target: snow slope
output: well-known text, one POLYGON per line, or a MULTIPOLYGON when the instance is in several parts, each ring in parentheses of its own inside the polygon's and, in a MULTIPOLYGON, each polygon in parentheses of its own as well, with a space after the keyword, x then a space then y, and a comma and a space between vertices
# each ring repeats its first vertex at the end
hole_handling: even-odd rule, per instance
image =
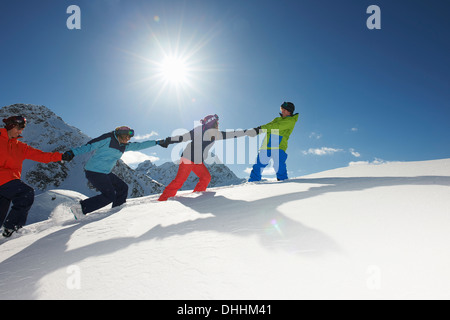
POLYGON ((156 202, 157 195, 132 199, 121 209, 103 209, 79 223, 73 221, 60 197, 75 198, 83 196, 69 191, 57 191, 51 220, 27 226, 24 234, 0 244, 0 299, 128 299, 422 299, 450 299, 450 159, 432 161, 352 166, 294 179, 281 183, 272 181, 211 189, 202 195, 184 191, 174 200, 163 203, 156 202))

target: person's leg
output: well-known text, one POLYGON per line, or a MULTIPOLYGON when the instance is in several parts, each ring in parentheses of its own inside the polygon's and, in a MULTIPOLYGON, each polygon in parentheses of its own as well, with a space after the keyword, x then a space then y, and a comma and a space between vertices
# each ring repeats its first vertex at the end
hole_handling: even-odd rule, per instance
POLYGON ((272 150, 261 150, 258 155, 256 163, 253 166, 252 170, 250 174, 249 182, 256 182, 261 180, 262 176, 262 172, 265 167, 269 164, 270 158, 270 151, 272 150))
POLYGON ((175 196, 177 192, 183 185, 189 176, 192 170, 192 164, 188 164, 181 161, 178 170, 177 174, 175 178, 164 190, 162 194, 158 200, 161 201, 165 201, 169 198, 175 196))
POLYGON ((86 177, 89 181, 101 194, 84 200, 80 201, 83 213, 87 214, 94 211, 99 209, 113 202, 116 198, 116 194, 115 189, 111 181, 110 177, 106 174, 99 173, 90 171, 86 171, 86 177))
POLYGON ((128 196, 128 185, 122 180, 114 174, 110 172, 109 177, 112 184, 115 189, 115 199, 112 204, 113 208, 121 205, 125 203, 128 196))
POLYGON ((287 157, 287 153, 280 149, 276 151, 278 152, 273 151, 272 154, 272 158, 274 162, 274 168, 276 172, 277 179, 280 181, 287 180, 288 176, 286 162, 288 155, 287 157))
POLYGON ((194 192, 202 192, 206 190, 211 180, 211 175, 209 171, 203 163, 201 164, 197 164, 193 165, 193 171, 199 178, 199 180, 194 190, 194 192))
MULTIPOLYGON (((34 203, 34 189, 20 180, 13 180, 2 186, 2 192, 1 190, 2 197, 8 199, 12 202, 12 206, 10 211, 5 220, 4 225, 5 228, 15 230, 22 228, 26 223, 29 211, 34 203)), ((7 207, 6 206, 6 201, 3 201, 3 208, 7 207)))
POLYGON ((8 199, 0 195, 0 227, 2 227, 5 220, 11 203, 10 199, 8 199))

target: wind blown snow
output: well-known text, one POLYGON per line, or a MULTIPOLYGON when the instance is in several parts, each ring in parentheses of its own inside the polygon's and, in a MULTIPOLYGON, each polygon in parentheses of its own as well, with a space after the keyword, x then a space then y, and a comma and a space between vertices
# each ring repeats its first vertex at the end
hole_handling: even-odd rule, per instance
POLYGON ((267 181, 262 183, 214 188, 202 194, 183 191, 173 200, 163 203, 157 202, 157 195, 132 199, 120 209, 105 208, 79 222, 74 221, 66 205, 85 196, 72 191, 56 190, 46 194, 49 199, 36 199, 42 211, 52 210, 51 219, 27 226, 22 233, 0 244, 0 299, 446 299, 450 298, 450 159, 432 161, 353 166, 289 180, 285 182, 267 181))

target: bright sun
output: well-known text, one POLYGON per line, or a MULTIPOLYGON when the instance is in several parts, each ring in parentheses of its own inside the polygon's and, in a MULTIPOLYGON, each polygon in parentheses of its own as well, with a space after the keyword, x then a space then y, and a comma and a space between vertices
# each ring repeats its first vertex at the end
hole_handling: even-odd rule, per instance
POLYGON ((177 85, 178 84, 182 84, 187 82, 188 69, 186 63, 183 59, 174 57, 166 57, 161 64, 161 68, 160 72, 162 77, 169 83, 177 85))
POLYGON ((186 105, 191 106, 201 96, 206 96, 210 94, 210 77, 216 72, 222 70, 218 66, 210 65, 210 57, 214 58, 209 43, 222 31, 213 27, 206 32, 188 28, 184 28, 182 16, 179 26, 163 23, 158 16, 154 21, 144 29, 149 31, 142 37, 148 40, 139 46, 137 52, 125 50, 136 62, 136 81, 132 84, 142 91, 143 99, 152 99, 154 104, 159 101, 176 101, 180 109, 186 105), (152 32, 153 28, 157 28, 159 32, 152 32))

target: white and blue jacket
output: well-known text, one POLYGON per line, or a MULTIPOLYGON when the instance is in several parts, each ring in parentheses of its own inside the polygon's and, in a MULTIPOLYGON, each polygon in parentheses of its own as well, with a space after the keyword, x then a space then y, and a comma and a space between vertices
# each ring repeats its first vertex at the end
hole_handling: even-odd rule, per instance
POLYGON ((111 173, 118 160, 122 157, 123 153, 127 151, 136 151, 141 150, 155 146, 157 141, 151 140, 140 143, 136 143, 120 144, 114 132, 107 133, 90 141, 85 145, 72 149, 75 156, 93 151, 94 153, 85 166, 85 170, 90 171, 107 174, 111 173))

